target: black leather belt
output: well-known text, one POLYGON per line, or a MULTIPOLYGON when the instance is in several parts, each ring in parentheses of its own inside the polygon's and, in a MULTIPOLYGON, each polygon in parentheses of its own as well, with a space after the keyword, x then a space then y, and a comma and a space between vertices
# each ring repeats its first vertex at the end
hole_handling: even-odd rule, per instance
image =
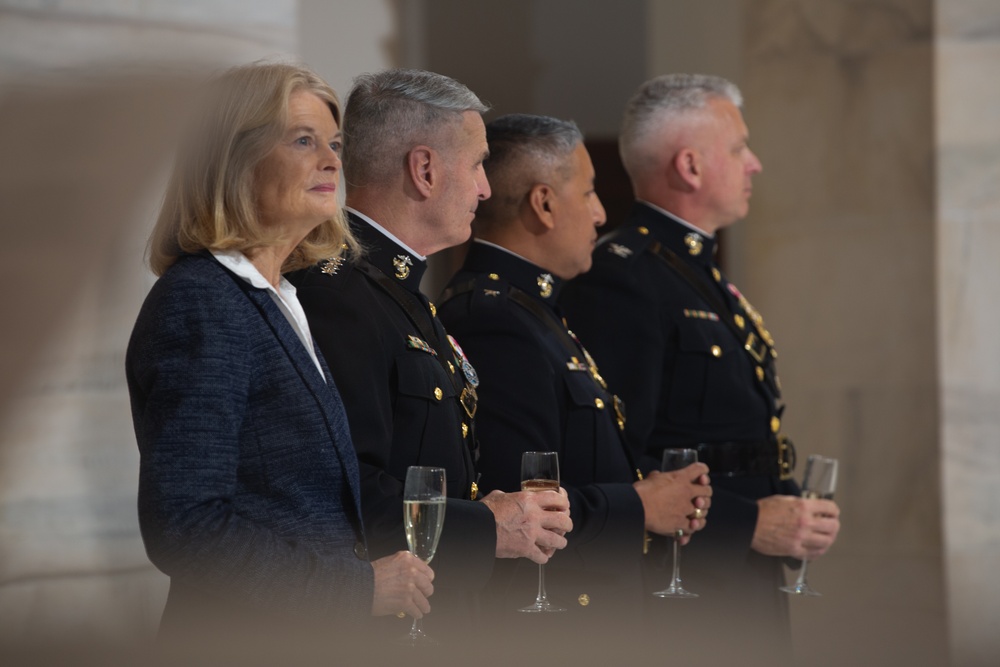
POLYGON ((710 475, 720 475, 728 477, 759 475, 778 476, 782 479, 788 479, 795 467, 796 455, 793 443, 782 435, 777 441, 704 443, 700 443, 691 447, 698 452, 698 460, 709 467, 710 475))

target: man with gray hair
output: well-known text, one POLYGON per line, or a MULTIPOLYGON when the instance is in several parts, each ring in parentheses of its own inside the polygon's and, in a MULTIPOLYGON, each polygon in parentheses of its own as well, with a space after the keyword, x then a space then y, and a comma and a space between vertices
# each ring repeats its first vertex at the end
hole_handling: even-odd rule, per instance
POLYGON ((561 303, 580 334, 600 360, 608 382, 620 390, 629 408, 626 430, 647 468, 657 467, 664 448, 695 448, 710 470, 714 491, 711 524, 687 548, 684 561, 685 587, 701 595, 685 617, 697 628, 723 629, 727 636, 758 649, 749 653, 766 658, 788 648, 788 612, 786 596, 778 590, 783 580, 782 557, 811 560, 827 552, 839 530, 839 510, 831 500, 801 498, 791 477, 795 451, 781 429, 783 406, 775 364, 775 343, 761 316, 714 262, 717 231, 747 216, 753 176, 761 171, 761 164, 748 145, 748 130, 740 111, 742 96, 733 83, 714 76, 675 74, 655 78, 642 85, 626 106, 619 148, 637 200, 623 227, 594 250, 593 269, 565 289, 561 303))
MULTIPOLYGON (((485 164, 493 195, 479 206, 473 226, 476 237, 463 266, 441 297, 440 316, 474 363, 483 382, 478 417, 482 455, 482 486, 509 491, 520 487, 522 453, 530 451, 556 451, 574 522, 569 546, 546 567, 547 596, 566 610, 574 641, 593 651, 595 638, 604 647, 637 630, 648 592, 641 581, 644 530, 665 535, 702 529, 711 494, 703 463, 669 473, 653 472, 643 480, 621 435, 626 420, 622 405, 601 376, 596 364, 560 317, 555 305, 562 283, 589 269, 598 227, 605 222, 605 212, 594 189, 595 171, 576 124, 544 116, 516 114, 501 117, 486 125, 491 158, 485 164)), ((504 597, 490 606, 508 612, 529 604, 538 574, 521 561, 494 584, 504 597)), ((544 628, 538 621, 529 621, 529 629, 544 628)))
POLYGON ((482 166, 488 152, 482 115, 486 108, 468 88, 447 76, 416 70, 392 70, 357 77, 346 106, 344 166, 349 224, 366 252, 346 263, 324 262, 292 278, 314 334, 343 398, 360 464, 363 513, 371 558, 405 548, 402 493, 408 466, 433 466, 446 468, 448 498, 444 528, 435 559, 435 603, 453 610, 446 624, 440 609, 426 619, 430 634, 447 632, 468 616, 465 600, 488 581, 496 558, 528 558, 540 564, 566 545, 564 534, 572 529, 564 493, 492 492, 479 500, 474 421, 479 381, 471 364, 437 319, 435 306, 418 290, 428 254, 467 241, 477 205, 491 194, 482 166))

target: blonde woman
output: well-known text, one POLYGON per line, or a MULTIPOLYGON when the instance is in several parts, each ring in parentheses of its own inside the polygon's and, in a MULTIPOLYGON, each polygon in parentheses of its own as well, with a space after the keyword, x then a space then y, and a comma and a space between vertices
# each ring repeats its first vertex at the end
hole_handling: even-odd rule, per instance
POLYGON ((434 572, 404 551, 369 563, 360 510, 358 466, 339 393, 313 340, 293 288, 280 274, 336 255, 355 243, 343 221, 337 198, 340 171, 341 111, 335 92, 315 74, 297 65, 259 63, 231 69, 214 82, 189 142, 184 144, 150 246, 150 265, 159 278, 146 299, 133 330, 127 356, 127 376, 140 455, 139 516, 145 547, 152 562, 172 579, 162 628, 197 627, 205 621, 272 619, 305 620, 333 630, 355 627, 364 616, 404 613, 419 617, 428 612, 434 572))

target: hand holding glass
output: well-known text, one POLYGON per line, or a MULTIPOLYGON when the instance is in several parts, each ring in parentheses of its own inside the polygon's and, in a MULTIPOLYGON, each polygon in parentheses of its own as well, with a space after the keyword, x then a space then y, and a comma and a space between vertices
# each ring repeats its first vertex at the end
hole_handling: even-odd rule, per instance
MULTIPOLYGON (((802 487, 802 497, 812 499, 820 498, 825 499, 832 499, 835 490, 838 464, 838 460, 815 455, 810 455, 807 460, 802 487)), ((780 590, 790 594, 808 596, 820 596, 821 594, 810 587, 806 579, 808 561, 804 559, 795 585, 781 587, 780 590)))
MULTIPOLYGON (((405 533, 410 553, 429 564, 435 554, 443 526, 446 504, 446 477, 444 468, 412 466, 408 468, 404 488, 403 513, 405 533)), ((414 619, 410 632, 402 638, 404 643, 410 645, 434 644, 433 640, 422 631, 422 619, 414 619)))
MULTIPOLYGON (((558 457, 557 452, 523 452, 521 466, 521 491, 538 491, 553 490, 557 491, 560 487, 558 457)), ((524 612, 562 612, 566 610, 548 601, 545 588, 544 565, 540 564, 538 592, 534 603, 517 611, 524 612)))
MULTIPOLYGON (((678 539, 684 535, 683 530, 678 530, 674 535, 672 577, 670 583, 667 588, 652 594, 661 597, 690 598, 698 598, 698 594, 690 592, 683 587, 679 572, 680 566, 680 555, 678 539)), ((693 449, 673 449, 669 448, 664 450, 661 467, 661 471, 665 472, 682 469, 697 462, 697 451, 693 449)))

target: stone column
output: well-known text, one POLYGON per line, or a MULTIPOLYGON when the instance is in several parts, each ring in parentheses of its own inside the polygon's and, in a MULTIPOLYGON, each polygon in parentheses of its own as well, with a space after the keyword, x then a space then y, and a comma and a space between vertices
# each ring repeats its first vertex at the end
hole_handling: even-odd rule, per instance
POLYGON ((931 0, 896 0, 892 2, 815 2, 811 0, 734 0, 698 10, 666 10, 656 2, 665 31, 678 37, 660 47, 650 75, 686 68, 733 77, 744 93, 750 143, 765 167, 755 179, 750 216, 723 235, 731 277, 764 317, 777 342, 779 370, 787 403, 783 429, 798 445, 800 464, 811 453, 838 457, 841 464, 838 494, 843 530, 833 550, 810 568, 810 581, 824 597, 791 600, 797 665, 942 665, 948 662, 941 536, 939 314, 937 310, 934 79, 934 7, 931 0), (685 24, 697 34, 696 46, 683 36, 685 24))
POLYGON ((798 657, 812 665, 869 664, 941 665, 948 662, 941 553, 938 332, 935 302, 935 167, 933 3, 929 0, 816 4, 803 0, 752 0, 746 4, 744 84, 752 142, 764 165, 744 232, 744 290, 765 315, 778 343, 779 367, 789 405, 784 428, 797 442, 801 458, 813 452, 840 458, 839 501, 844 529, 834 550, 811 569, 811 579, 824 598, 792 600, 798 657))
POLYGON ((936 7, 936 84, 937 292, 941 427, 945 551, 953 666, 962 667, 997 665, 1000 648, 997 621, 1000 617, 1000 493, 998 489, 1000 469, 1000 346, 996 342, 1000 319, 995 297, 1000 280, 1000 131, 1000 90, 996 71, 1000 58, 1000 8, 993 2, 963 0, 938 0, 936 7))
POLYGON ((133 321, 152 279, 142 262, 145 241, 162 193, 167 156, 160 143, 167 124, 162 112, 181 113, 185 100, 167 95, 149 104, 161 91, 152 87, 120 88, 103 99, 90 84, 107 80, 126 81, 126 72, 170 72, 183 63, 186 72, 204 74, 222 66, 289 52, 295 48, 296 8, 295 0, 232 2, 77 2, 69 0, 21 0, 0 10, 0 142, 5 147, 0 182, 0 271, 8 298, 3 331, 3 401, 0 417, 0 645, 56 637, 66 640, 143 639, 155 631, 166 594, 166 578, 147 561, 138 531, 136 505, 138 459, 124 377, 124 352, 133 321))

